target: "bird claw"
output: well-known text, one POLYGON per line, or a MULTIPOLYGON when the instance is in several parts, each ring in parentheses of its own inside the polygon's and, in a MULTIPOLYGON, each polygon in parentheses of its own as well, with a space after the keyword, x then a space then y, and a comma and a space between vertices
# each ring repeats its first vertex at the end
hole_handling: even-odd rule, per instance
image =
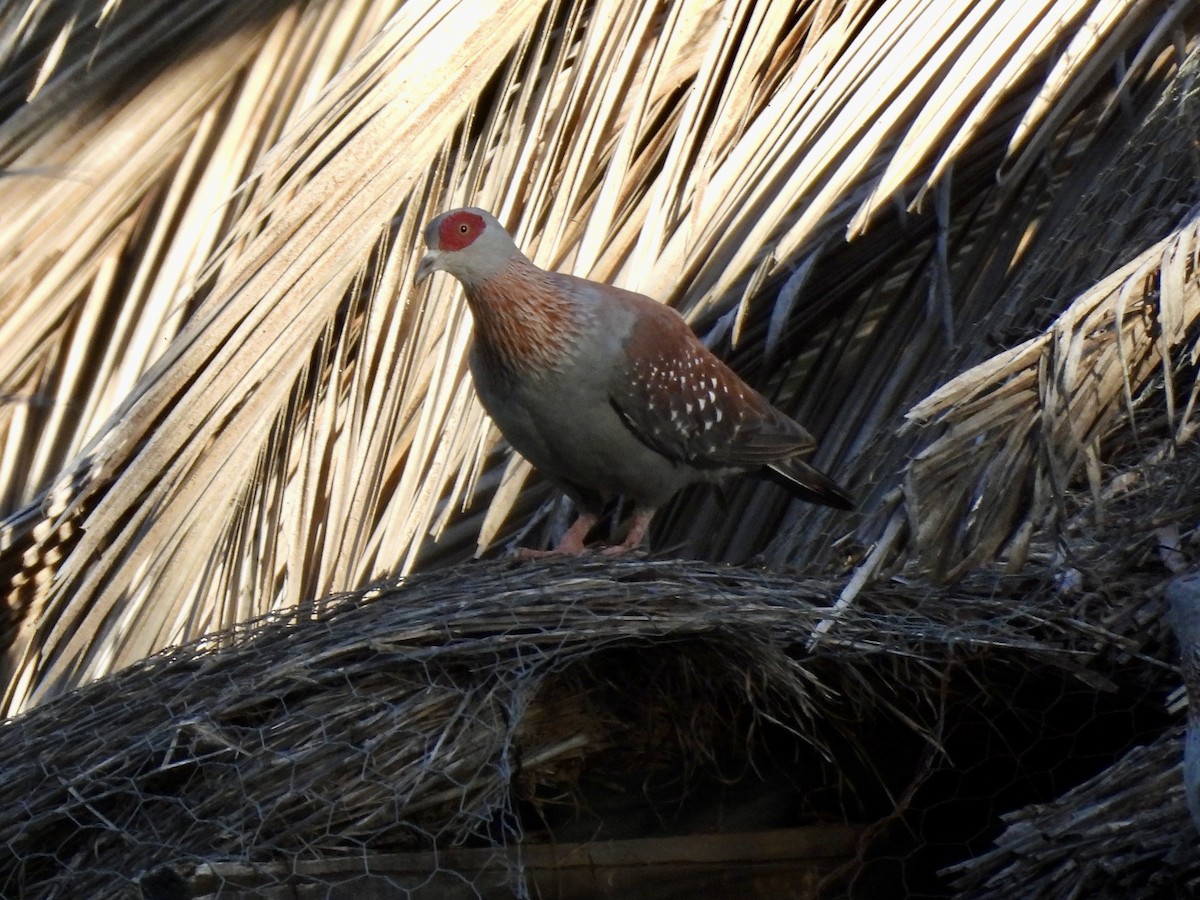
MULTIPOLYGON (((586 537, 598 519, 597 515, 583 512, 553 549, 545 550, 537 550, 529 548, 520 548, 515 552, 518 559, 535 559, 564 556, 578 556, 594 552, 585 545, 586 537)), ((653 511, 642 511, 635 514, 633 523, 625 539, 622 543, 606 547, 598 551, 600 555, 608 557, 620 556, 640 549, 647 532, 648 527, 653 511)))
POLYGON ((595 524, 599 517, 593 513, 584 512, 579 515, 576 520, 560 539, 553 549, 545 550, 537 550, 529 548, 517 548, 516 555, 518 559, 534 559, 561 556, 577 556, 587 552, 585 540, 590 530, 595 524))
POLYGON ((522 547, 516 549, 515 554, 516 558, 523 560, 538 559, 581 555, 586 551, 586 547, 579 550, 562 549, 558 547, 551 549, 542 550, 522 547))
POLYGON ((640 545, 628 545, 624 543, 596 549, 585 547, 578 549, 566 549, 558 547, 551 549, 518 548, 515 552, 515 558, 522 560, 527 560, 566 557, 577 557, 595 554, 606 557, 616 557, 642 551, 640 545))
POLYGON ((626 542, 619 544, 606 547, 599 551, 601 556, 610 557, 615 557, 637 552, 641 550, 640 541, 635 544, 630 544, 626 542))

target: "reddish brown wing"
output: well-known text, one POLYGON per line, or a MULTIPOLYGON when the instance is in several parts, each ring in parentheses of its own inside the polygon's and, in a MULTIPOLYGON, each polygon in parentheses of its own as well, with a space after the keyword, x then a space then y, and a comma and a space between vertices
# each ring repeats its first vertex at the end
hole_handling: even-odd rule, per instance
POLYGON ((706 349, 676 312, 639 295, 624 294, 621 301, 637 305, 640 320, 627 343, 628 370, 612 391, 611 402, 626 424, 644 443, 669 458, 701 467, 751 467, 769 464, 811 451, 816 444, 809 432, 779 412, 706 349))

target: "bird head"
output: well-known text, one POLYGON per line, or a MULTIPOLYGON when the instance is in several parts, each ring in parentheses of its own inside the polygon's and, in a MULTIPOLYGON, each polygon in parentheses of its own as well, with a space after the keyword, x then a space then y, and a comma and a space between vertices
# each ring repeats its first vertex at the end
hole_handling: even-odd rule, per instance
POLYGON ((491 214, 479 208, 461 208, 448 211, 436 217, 425 227, 424 238, 429 249, 419 265, 415 278, 417 284, 435 271, 444 271, 456 278, 465 285, 479 285, 496 275, 513 257, 521 254, 507 232, 491 214))

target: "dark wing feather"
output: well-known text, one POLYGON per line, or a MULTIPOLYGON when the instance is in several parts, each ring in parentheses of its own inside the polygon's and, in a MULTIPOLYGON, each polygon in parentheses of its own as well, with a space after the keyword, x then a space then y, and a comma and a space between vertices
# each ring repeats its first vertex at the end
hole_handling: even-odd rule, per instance
POLYGON ((779 476, 793 493, 805 500, 845 510, 853 510, 856 504, 852 497, 828 476, 797 456, 767 465, 770 471, 779 476))

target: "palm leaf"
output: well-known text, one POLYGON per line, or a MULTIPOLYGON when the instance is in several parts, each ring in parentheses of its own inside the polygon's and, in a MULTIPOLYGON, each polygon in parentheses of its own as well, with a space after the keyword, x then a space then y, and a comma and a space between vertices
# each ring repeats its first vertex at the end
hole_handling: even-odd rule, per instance
MULTIPOLYGON (((11 604, 28 627, 14 646, 9 709, 225 623, 440 558, 462 558, 540 500, 518 463, 504 472, 464 373, 469 323, 449 284, 419 295, 409 288, 420 226, 434 211, 466 201, 492 207, 537 261, 648 292, 683 308, 716 344, 737 337, 734 360, 825 437, 821 463, 865 476, 868 513, 900 480, 881 444, 904 408, 947 377, 952 345, 935 324, 961 316, 960 289, 914 290, 924 272, 961 273, 969 254, 950 256, 945 234, 1009 234, 1028 170, 1075 123, 1084 147, 1112 116, 1079 114, 1119 97, 1154 96, 1173 71, 1159 51, 1175 9, 1154 18, 1138 3, 811 3, 794 12, 777 4, 638 3, 296 3, 247 14, 236 4, 184 4, 192 32, 132 28, 168 8, 30 3, 1 23, 9 83, 37 89, 0 127, 0 167, 61 166, 71 179, 0 178, 5 207, 23 211, 1 231, 0 376, 14 402, 5 407, 5 498, 15 513, 0 543, 22 568, 11 604), (179 60, 125 86, 124 73, 170 43, 179 60), (907 221, 888 211, 933 191, 935 214, 907 221), (1131 50, 1141 62, 1105 91, 1107 64, 1131 50), (991 189, 1009 143, 1009 185, 991 189), (105 37, 135 35, 112 53, 105 37), (796 340, 823 325, 823 342, 796 340), (764 346, 782 363, 762 368, 764 346)), ((837 552, 828 513, 779 509, 777 499, 742 488, 723 512, 705 497, 663 520, 667 543, 695 528, 694 550, 734 559, 785 527, 774 556, 827 561, 837 552)), ((887 529, 887 506, 858 526, 864 538, 887 529)))

